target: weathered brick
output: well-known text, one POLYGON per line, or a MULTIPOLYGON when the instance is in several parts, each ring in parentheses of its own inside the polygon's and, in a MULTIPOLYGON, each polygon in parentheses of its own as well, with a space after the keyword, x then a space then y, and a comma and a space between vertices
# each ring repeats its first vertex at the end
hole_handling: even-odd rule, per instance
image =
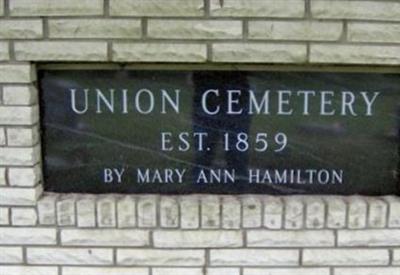
POLYGON ((90 15, 103 15, 103 4, 104 0, 78 0, 74 1, 52 0, 37 0, 33 1, 29 0, 14 0, 9 3, 10 14, 13 16, 67 16, 90 15))
MULTIPOLYGON (((6 136, 5 129, 4 127, 0 127, 0 146, 2 146, 6 145, 6 136)), ((5 177, 4 179, 3 176, 2 176, 4 172, 2 169, 0 177, 0 185, 5 185, 5 177)))
POLYGON ((391 20, 400 21, 400 3, 393 1, 348 1, 334 0, 330 1, 322 0, 313 0, 311 3, 311 10, 313 18, 336 19, 356 19, 379 20, 391 20))
POLYGON ((14 46, 15 48, 15 55, 17 60, 36 61, 107 61, 107 42, 71 42, 61 41, 63 42, 55 41, 31 41, 29 42, 16 42, 14 46))
POLYGON ((56 201, 58 196, 54 194, 46 193, 41 197, 37 203, 38 214, 39 218, 39 223, 42 225, 54 225, 56 222, 56 201))
POLYGON ((75 206, 76 196, 72 194, 65 194, 67 195, 62 195, 58 201, 56 202, 57 216, 57 224, 60 226, 72 226, 76 224, 75 210, 75 206))
POLYGON ((126 228, 135 227, 136 225, 136 205, 135 198, 132 196, 125 196, 120 198, 117 202, 117 219, 118 227, 122 228, 126 228))
POLYGON ((63 265, 111 265, 113 262, 113 253, 111 249, 75 248, 27 248, 27 262, 30 264, 40 264, 63 265))
POLYGON ((113 61, 140 62, 205 62, 207 57, 206 50, 206 45, 201 44, 163 43, 113 43, 113 61))
POLYGON ((352 22, 348 24, 348 28, 347 32, 348 36, 347 38, 349 41, 364 42, 373 42, 396 43, 400 42, 400 23, 364 23, 352 22))
POLYGON ((307 50, 305 44, 301 44, 265 43, 236 43, 232 44, 226 43, 216 43, 212 45, 212 60, 215 62, 230 62, 239 63, 243 62, 260 63, 302 63, 306 61, 307 50))
POLYGON ((235 39, 242 38, 242 24, 240 21, 230 20, 148 20, 148 37, 154 38, 177 39, 235 39))
POLYGON ((36 186, 39 182, 41 179, 41 166, 38 164, 32 167, 20 168, 9 168, 8 177, 10 186, 36 186))
POLYGON ((0 167, 0 186, 4 186, 7 185, 6 172, 6 168, 0 167))
POLYGON ((139 197, 137 205, 138 211, 138 226, 141 227, 153 227, 157 226, 157 198, 158 197, 149 195, 150 196, 145 196, 139 197))
POLYGON ((400 249, 394 249, 393 252, 393 260, 392 264, 395 265, 400 265, 400 249))
POLYGON ((334 246, 335 242, 335 237, 333 231, 327 230, 318 230, 296 231, 286 231, 264 230, 251 230, 247 232, 247 246, 250 247, 318 247, 325 247, 334 246))
POLYGON ((18 264, 23 263, 23 252, 22 247, 12 247, 9 246, 5 247, 0 247, 0 252, 1 250, 0 257, 0 263, 3 264, 18 264))
POLYGON ((324 202, 321 198, 317 198, 313 197, 312 198, 308 198, 305 200, 306 222, 306 227, 309 228, 316 229, 320 229, 324 227, 325 225, 325 206, 324 202))
POLYGON ((120 16, 177 16, 181 17, 196 16, 200 16, 204 14, 204 0, 187 0, 183 1, 179 0, 173 0, 165 1, 161 2, 157 0, 149 0, 145 1, 139 0, 110 0, 110 14, 120 16))
POLYGON ((175 228, 179 226, 179 206, 175 197, 161 197, 160 204, 160 223, 161 227, 171 228, 175 228))
POLYGON ((143 246, 147 246, 149 243, 149 232, 144 230, 116 229, 65 229, 61 231, 61 242, 63 245, 86 246, 143 246))
POLYGON ((94 195, 84 195, 86 196, 79 197, 79 198, 76 202, 77 219, 77 223, 78 227, 95 227, 96 225, 96 204, 95 199, 96 201, 96 196, 94 195))
POLYGON ((11 211, 11 220, 13 225, 22 226, 33 226, 37 224, 38 217, 35 209, 33 208, 12 208, 11 211))
POLYGON ((217 196, 204 196, 202 197, 201 198, 201 222, 202 228, 219 228, 220 224, 220 204, 219 197, 217 196))
POLYGON ((384 228, 386 225, 387 221, 387 217, 388 207, 385 201, 380 199, 368 199, 368 226, 372 228, 384 228))
POLYGON ((335 275, 378 275, 376 274, 383 275, 398 275, 400 271, 400 268, 394 267, 366 267, 364 268, 336 268, 334 269, 335 275))
POLYGON ((19 228, 4 227, 0 227, 0 243, 3 244, 20 245, 24 244, 29 245, 39 245, 56 244, 56 229, 50 228, 18 227, 19 228))
POLYGON ((340 39, 343 29, 342 23, 338 22, 303 21, 249 21, 249 38, 252 39, 284 40, 295 40, 318 41, 336 41, 340 39))
POLYGON ((111 275, 109 274, 116 275, 148 275, 149 273, 149 269, 147 268, 136 267, 132 268, 108 267, 63 267, 62 270, 62 274, 65 275, 111 275))
POLYGON ((360 266, 387 265, 389 262, 389 251, 382 249, 304 249, 303 252, 303 265, 310 266, 360 266))
POLYGON ((3 89, 3 103, 6 105, 30 105, 36 103, 38 98, 38 94, 37 90, 34 86, 30 85, 27 85, 23 86, 4 86, 3 89))
POLYGON ((310 62, 315 63, 324 63, 347 64, 379 64, 396 65, 400 64, 400 46, 370 45, 348 45, 326 44, 311 44, 310 49, 310 62))
POLYGON ((237 197, 231 196, 225 196, 223 197, 222 198, 222 228, 229 229, 239 229, 241 225, 241 204, 237 197))
POLYGON ((305 12, 305 7, 304 0, 287 0, 283 1, 267 0, 260 1, 258 0, 225 0, 222 2, 218 0, 210 0, 210 12, 212 16, 242 17, 291 17, 289 18, 303 17, 305 12))
POLYGON ((49 20, 49 34, 50 38, 125 38, 141 38, 141 25, 140 20, 134 19, 56 19, 54 20, 49 20))
POLYGON ((117 265, 129 265, 170 266, 201 266, 205 264, 205 250, 176 250, 154 249, 117 249, 117 265))
POLYGON ((32 106, 0 106, 0 124, 7 125, 32 125, 38 122, 39 116, 39 110, 37 105, 32 106))
MULTIPOLYGON (((33 69, 33 66, 32 66, 28 64, 0 64, 0 83, 29 83, 37 79, 33 69)), ((0 117, 0 118, 3 117, 3 113, 0 117)), ((0 122, 2 125, 3 123, 4 122, 0 122)))
POLYGON ((23 206, 28 205, 35 205, 38 198, 41 194, 43 190, 42 186, 38 185, 37 187, 33 188, 5 188, 5 187, 0 189, 0 205, 19 205, 23 206))
POLYGON ((366 201, 362 198, 357 196, 347 197, 348 203, 348 228, 353 229, 365 228, 366 226, 367 212, 367 205, 366 201))
POLYGON ((155 275, 203 275, 203 272, 201 268, 153 268, 152 270, 152 274, 155 275))
POLYGON ((206 270, 206 274, 204 275, 240 275, 240 269, 238 268, 226 268, 216 267, 214 268, 207 268, 206 270))
POLYGON ((190 196, 184 196, 180 198, 180 216, 181 228, 186 229, 194 229, 199 228, 200 222, 200 205, 198 196, 194 195, 190 196))
POLYGON ((5 61, 10 59, 9 46, 10 45, 6 42, 0 42, 0 61, 5 61))
POLYGON ((274 249, 221 249, 215 250, 211 249, 210 252, 210 264, 213 266, 293 266, 298 265, 299 261, 299 252, 296 250, 274 249))
POLYGON ((388 225, 388 227, 393 228, 400 228, 400 198, 395 196, 386 196, 385 199, 389 206, 388 225))
POLYGON ((304 206, 301 198, 299 197, 290 197, 285 199, 285 208, 284 227, 287 229, 299 229, 303 227, 304 211, 304 206))
POLYGON ((394 229, 366 229, 362 230, 338 230, 338 245, 341 246, 349 246, 347 247, 356 246, 400 246, 400 230, 394 229))
POLYGON ((42 20, 38 19, 10 20, 0 19, 0 38, 5 39, 30 39, 39 38, 43 37, 43 25, 42 20))
POLYGON ((345 201, 340 197, 330 196, 324 198, 327 205, 327 227, 330 228, 342 228, 346 226, 346 217, 347 207, 345 201))
POLYGON ((0 225, 7 225, 11 222, 9 222, 10 218, 9 217, 9 212, 10 214, 9 208, 5 207, 0 207, 0 225))
POLYGON ((15 275, 24 275, 28 274, 33 275, 58 275, 58 268, 56 267, 42 266, 32 266, 12 265, 1 265, 0 268, 0 274, 15 275))
POLYGON ((245 228, 252 228, 261 227, 262 223, 262 208, 263 206, 261 201, 260 198, 256 197, 257 196, 249 195, 251 196, 246 196, 242 197, 242 209, 243 213, 242 218, 242 226, 245 228))
POLYGON ((116 227, 116 205, 114 197, 110 196, 105 196, 103 197, 99 197, 97 201, 97 223, 99 227, 116 227))
POLYGON ((243 275, 329 275, 331 274, 329 268, 244 268, 243 275))
POLYGON ((38 143, 39 141, 39 131, 37 126, 32 126, 34 127, 26 127, 10 128, 10 126, 7 130, 7 135, 8 145, 11 146, 32 146, 38 143))
POLYGON ((153 239, 155 247, 166 248, 196 248, 219 247, 239 247, 243 245, 243 239, 241 231, 237 231, 207 230, 166 230, 162 231, 158 230, 153 233, 153 239))

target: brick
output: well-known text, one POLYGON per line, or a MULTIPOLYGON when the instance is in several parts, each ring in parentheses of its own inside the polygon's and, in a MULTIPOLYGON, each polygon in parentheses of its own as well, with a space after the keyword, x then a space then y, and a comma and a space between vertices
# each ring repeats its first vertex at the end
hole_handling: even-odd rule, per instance
POLYGON ((351 45, 317 44, 311 44, 310 49, 310 62, 315 63, 324 63, 347 64, 379 64, 396 65, 400 64, 400 46, 364 45, 351 45))
POLYGON ((388 207, 385 201, 384 201, 380 199, 376 199, 372 198, 374 199, 368 199, 368 227, 375 228, 383 228, 386 226, 387 218, 388 207))
POLYGON ((11 217, 12 223, 13 225, 22 226, 33 226, 37 224, 38 217, 37 216, 36 210, 33 208, 12 208, 11 211, 11 217))
POLYGON ((148 20, 148 37, 152 38, 171 39, 238 39, 242 38, 242 22, 235 20, 148 20))
POLYGON ((0 227, 0 243, 10 245, 52 245, 56 244, 56 229, 50 228, 44 228, 22 227, 18 228, 4 227, 0 227))
POLYGON ((114 198, 110 196, 106 196, 98 198, 97 203, 97 223, 99 227, 116 227, 116 204, 114 198))
POLYGON ((329 196, 324 198, 325 201, 327 205, 327 227, 330 228, 336 229, 338 228, 342 228, 346 226, 346 219, 347 207, 345 202, 341 197, 329 196))
POLYGON ((0 205, 20 205, 22 206, 35 205, 38 198, 41 194, 43 190, 41 185, 36 186, 38 187, 32 188, 0 188, 0 205))
POLYGON ((1 250, 0 257, 0 263, 3 264, 18 264, 23 263, 23 252, 22 247, 13 247, 7 246, 9 247, 0 247, 0 252, 1 250))
POLYGON ((103 15, 103 0, 79 0, 73 1, 51 0, 37 0, 33 1, 29 0, 12 0, 9 4, 10 15, 15 16, 68 16, 91 15, 103 15))
POLYGON ((136 202, 134 197, 132 196, 124 196, 117 201, 117 219, 118 227, 122 228, 126 228, 135 227, 137 223, 136 220, 136 202))
POLYGON ((367 268, 336 268, 334 269, 335 275, 378 275, 376 274, 383 275, 398 275, 400 271, 400 268, 392 267, 369 267, 367 268))
POLYGON ((158 197, 149 195, 150 196, 145 196, 139 197, 137 205, 138 211, 138 223, 139 227, 153 227, 157 226, 157 198, 158 197))
MULTIPOLYGON (((6 136, 5 129, 4 127, 0 127, 0 146, 2 146, 6 145, 6 136)), ((5 185, 5 179, 1 180, 3 181, 0 180, 2 182, 4 182, 4 184, 1 184, 0 182, 0 185, 5 185)), ((1 171, 2 173, 5 171, 1 171)))
POLYGON ((0 42, 0 61, 5 61, 10 59, 9 46, 7 42, 0 42))
POLYGON ((52 225, 56 224, 56 205, 57 195, 53 194, 45 193, 45 195, 41 197, 37 203, 37 207, 39 219, 39 223, 42 225, 52 225))
POLYGON ((66 195, 62 195, 58 201, 56 202, 57 216, 57 224, 60 226, 72 226, 76 224, 75 209, 75 204, 76 196, 74 195, 68 194, 66 195))
POLYGON ((4 0, 0 0, 0 15, 3 15, 4 13, 4 0))
POLYGON ((203 62, 207 60, 206 45, 202 44, 191 44, 187 43, 183 44, 175 43, 113 43, 113 61, 138 62, 203 62))
POLYGON ((6 168, 4 168, 0 167, 0 186, 3 186, 7 185, 6 172, 6 168))
POLYGON ((6 105, 31 105, 35 103, 37 103, 38 95, 37 89, 34 86, 30 85, 21 86, 17 85, 19 86, 4 86, 3 89, 3 103, 6 105))
POLYGON ((20 20, 8 20, 0 19, 0 38, 5 39, 28 39, 43 38, 43 25, 42 20, 38 19, 34 19, 32 20, 28 19, 20 20))
POLYGON ((188 230, 163 230, 165 231, 156 230, 153 234, 154 247, 167 248, 197 248, 220 247, 239 247, 243 245, 243 239, 241 231, 232 231, 210 230, 198 230, 194 231, 188 230))
POLYGON ((227 229, 239 229, 241 225, 241 204, 237 197, 233 196, 225 196, 223 197, 222 198, 222 228, 227 229))
POLYGON ((32 146, 38 143, 39 141, 39 130, 37 126, 33 126, 33 127, 26 128, 28 127, 8 128, 7 131, 7 135, 8 145, 11 146, 32 146))
POLYGON ((203 275, 203 272, 201 268, 153 268, 152 271, 152 275, 203 275))
MULTIPOLYGON (((31 65, 27 64, 0 64, 0 83, 29 83, 37 79, 33 69, 31 65)), ((0 117, 0 118, 3 117, 3 113, 0 117)), ((0 123, 3 124, 3 122, 0 123)))
POLYGON ((319 0, 313 0, 311 3, 311 9, 312 17, 316 18, 331 19, 356 19, 379 20, 391 20, 400 21, 400 3, 389 1, 347 1, 335 0, 331 1, 319 0))
POLYGON ((210 265, 215 266, 293 266, 298 265, 299 261, 299 252, 295 250, 275 249, 223 249, 213 250, 213 248, 210 252, 210 265))
POLYGON ((400 230, 394 229, 370 229, 368 230, 338 230, 338 246, 346 246, 350 247, 355 246, 400 246, 400 230))
POLYGON ((305 7, 304 0, 288 0, 284 1, 266 0, 261 1, 257 0, 224 0, 222 3, 218 0, 210 0, 210 10, 211 16, 243 17, 275 17, 279 18, 283 17, 294 18, 303 17, 305 13, 305 7))
POLYGON ((113 253, 111 249, 104 249, 82 248, 50 248, 27 248, 27 262, 30 264, 40 264, 63 265, 109 265, 113 263, 113 253))
POLYGON ((39 110, 37 105, 32 106, 0 106, 0 124, 7 125, 32 125, 38 122, 39 118, 39 110))
POLYGON ((287 229, 299 229, 303 227, 304 209, 303 203, 301 198, 299 197, 291 197, 285 199, 285 205, 286 205, 285 209, 286 211, 284 219, 284 227, 287 229))
POLYGON ((389 210, 388 221, 388 227, 393 228, 400 228, 400 198, 395 196, 386 196, 385 199, 389 206, 388 212, 389 210))
POLYGON ((200 222, 200 207, 199 200, 198 196, 194 195, 190 196, 186 196, 180 197, 180 220, 181 228, 186 229, 194 229, 199 228, 200 222))
POLYGON ((211 196, 205 196, 201 197, 201 222, 202 228, 219 228, 220 226, 220 206, 219 197, 210 195, 211 196))
POLYGON ((78 227, 95 227, 96 225, 96 209, 95 204, 96 196, 94 195, 84 195, 86 196, 78 197, 80 198, 76 201, 77 219, 77 223, 78 227))
POLYGON ((243 62, 250 63, 266 63, 264 62, 273 63, 302 63, 306 61, 306 44, 294 44, 272 43, 264 44, 266 43, 236 43, 232 44, 226 43, 216 43, 212 45, 212 60, 215 62, 232 62, 239 63, 243 62))
POLYGON ((10 167, 9 170, 8 174, 9 184, 12 186, 24 186, 28 187, 35 186, 40 182, 41 178, 41 166, 38 164, 32 167, 20 168, 16 168, 10 167))
POLYGON ((394 43, 400 43, 400 24, 396 23, 359 23, 352 22, 348 24, 347 38, 349 41, 360 42, 371 42, 394 43))
POLYGON ((353 229, 357 229, 364 228, 366 227, 367 209, 367 205, 366 201, 362 198, 357 196, 351 196, 353 197, 348 197, 348 228, 353 229))
POLYGON ((264 230, 249 230, 247 233, 247 246, 250 247, 318 247, 325 247, 334 246, 335 240, 334 232, 329 230, 318 230, 296 231, 286 231, 264 230))
POLYGON ((207 268, 206 271, 206 275, 240 275, 240 269, 238 268, 220 268, 216 267, 218 268, 207 268))
POLYGON ((149 0, 145 1, 139 0, 110 0, 110 14, 118 16, 177 16, 181 17, 198 16, 202 16, 204 13, 204 0, 187 0, 183 1, 179 0, 172 0, 160 2, 156 0, 149 0))
POLYGON ((15 55, 17 60, 28 61, 107 61, 107 42, 71 42, 61 41, 63 42, 55 41, 32 41, 30 42, 16 42, 14 46, 15 48, 15 55))
POLYGON ((161 197, 160 204, 160 223, 161 227, 170 228, 175 228, 179 226, 179 206, 176 200, 176 198, 170 197, 161 197))
POLYGON ((9 215, 9 208, 5 207, 0 207, 0 225, 7 225, 11 222, 8 221, 10 220, 9 215))
POLYGON ((145 246, 149 245, 149 232, 144 230, 118 229, 65 229, 61 231, 61 242, 63 245, 86 246, 133 246, 131 247, 140 246, 145 246))
POLYGON ((382 249, 305 249, 303 252, 303 265, 310 266, 364 266, 383 265, 387 265, 389 262, 389 251, 382 249))
POLYGON ((317 41, 336 41, 340 39, 343 29, 343 24, 339 22, 303 21, 249 21, 249 38, 252 39, 284 40, 294 40, 317 41))
POLYGON ((395 265, 400 265, 400 249, 394 249, 393 252, 393 260, 392 264, 395 265))
POLYGON ((129 268, 109 267, 63 267, 62 270, 62 274, 65 275, 111 275, 109 274, 116 275, 146 275, 150 274, 148 268, 129 268))
POLYGON ((117 39, 122 38, 141 38, 141 25, 140 20, 134 19, 60 19, 54 20, 49 20, 49 37, 52 38, 113 38, 117 39))
POLYGON ((329 275, 331 274, 329 268, 244 268, 243 275, 329 275))
POLYGON ((0 274, 15 275, 24 275, 28 274, 33 275, 58 275, 58 268, 56 267, 40 266, 32 266, 6 265, 2 265, 4 266, 0 266, 0 274))
POLYGON ((320 229, 324 227, 325 223, 325 206, 324 201, 320 198, 316 198, 312 197, 314 198, 307 198, 305 201, 306 221, 306 226, 307 228, 316 229, 320 229))
POLYGON ((147 266, 145 265, 154 266, 201 266, 205 264, 205 250, 175 250, 153 249, 117 249, 117 265, 134 265, 147 266))
POLYGON ((242 209, 243 213, 242 218, 242 226, 245 228, 254 228, 261 227, 262 223, 262 210, 263 206, 261 201, 258 197, 252 196, 245 196, 243 197, 242 198, 242 209))

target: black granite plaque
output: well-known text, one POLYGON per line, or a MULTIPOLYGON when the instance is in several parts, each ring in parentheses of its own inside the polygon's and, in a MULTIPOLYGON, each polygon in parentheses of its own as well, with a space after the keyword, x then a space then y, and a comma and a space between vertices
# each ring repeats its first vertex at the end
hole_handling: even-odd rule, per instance
POLYGON ((252 193, 275 194, 359 194, 372 195, 399 194, 400 74, 238 71, 98 70, 49 70, 40 72, 45 180, 45 190, 58 192, 121 193, 252 193))

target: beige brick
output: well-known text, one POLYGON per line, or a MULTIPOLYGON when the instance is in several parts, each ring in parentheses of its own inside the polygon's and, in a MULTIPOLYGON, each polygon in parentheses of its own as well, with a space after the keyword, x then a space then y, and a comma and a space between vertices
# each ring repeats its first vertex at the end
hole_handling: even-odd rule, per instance
POLYGON ((12 223, 13 225, 22 226, 33 226, 37 224, 38 217, 35 209, 33 208, 12 208, 11 211, 11 217, 12 223))
POLYGON ((400 268, 394 267, 366 267, 364 268, 336 268, 334 269, 335 275, 386 275, 398 275, 400 271, 400 268))
POLYGON ((42 225, 54 225, 56 222, 56 205, 57 195, 49 193, 45 193, 39 200, 37 203, 38 214, 39 218, 39 223, 42 225))
POLYGON ((148 268, 129 268, 109 267, 63 267, 62 270, 62 274, 65 275, 120 275, 147 275, 150 273, 149 272, 148 268))
POLYGON ((33 86, 29 85, 31 86, 7 86, 3 87, 3 101, 5 105, 30 105, 36 103, 38 98, 38 94, 37 89, 33 86))
POLYGON ((393 265, 400 265, 400 248, 398 249, 394 249, 393 252, 393 265))
POLYGON ((32 146, 38 143, 39 141, 39 131, 37 126, 33 126, 35 127, 25 128, 8 128, 7 131, 7 135, 8 145, 11 146, 32 146))
POLYGON ((364 198, 362 198, 357 196, 347 197, 348 205, 348 227, 351 229, 357 229, 364 228, 366 227, 367 211, 367 204, 364 198))
POLYGON ((264 43, 236 43, 232 44, 224 43, 216 43, 212 45, 212 60, 215 62, 243 63, 241 62, 258 63, 277 63, 302 63, 306 61, 306 44, 293 44, 271 43, 266 44, 264 43))
POLYGON ((136 225, 136 202, 134 196, 125 196, 121 198, 120 198, 117 203, 117 219, 118 227, 122 228, 126 228, 135 227, 136 225))
POLYGON ((23 252, 22 247, 13 247, 7 246, 9 247, 0 247, 0 252, 1 250, 0 257, 0 263, 3 264, 18 264, 23 263, 23 252))
POLYGON ((111 196, 104 196, 106 197, 102 197, 98 198, 97 203, 97 223, 99 227, 116 227, 116 206, 115 199, 111 196))
POLYGON ((373 228, 383 228, 385 227, 387 222, 387 218, 388 206, 384 200, 372 198, 368 200, 368 227, 373 228))
POLYGON ((305 5, 304 0, 287 0, 283 1, 267 0, 260 1, 258 0, 225 0, 222 2, 218 0, 210 0, 210 12, 212 16, 242 17, 286 17, 290 18, 303 17, 305 12, 305 5))
POLYGON ((78 198, 76 202, 77 219, 77 223, 78 227, 95 227, 96 225, 96 196, 94 195, 85 195, 83 196, 78 198))
POLYGON ((153 268, 152 270, 152 274, 155 275, 203 275, 203 272, 201 268, 153 268))
POLYGON ((7 225, 11 222, 8 221, 10 220, 9 217, 9 208, 5 207, 0 207, 0 225, 7 225))
POLYGON ((20 168, 9 168, 8 179, 9 177, 9 184, 12 186, 34 186, 38 184, 41 179, 41 166, 39 165, 35 165, 34 167, 20 168))
POLYGON ((348 41, 365 42, 372 42, 395 43, 400 43, 400 23, 358 23, 352 22, 348 24, 348 41))
POLYGON ((6 265, 2 265, 4 266, 0 266, 0 274, 13 275, 27 275, 25 274, 34 275, 58 275, 58 268, 56 267, 42 266, 32 266, 6 265))
POLYGON ((52 245, 56 244, 56 229, 48 228, 19 227, 19 228, 4 227, 0 227, 0 244, 20 245, 24 244, 29 245, 48 245, 52 244, 52 245))
POLYGON ((400 46, 366 45, 350 45, 316 44, 312 44, 310 48, 310 62, 315 63, 324 63, 347 64, 375 64, 400 65, 400 46))
POLYGON ((4 168, 0 167, 0 186, 3 186, 7 185, 6 172, 6 168, 4 168))
POLYGON ((281 198, 273 196, 266 196, 264 199, 264 227, 271 229, 278 229, 282 228, 283 220, 283 204, 281 198))
POLYGON ((242 22, 235 20, 148 20, 148 37, 154 38, 177 39, 235 39, 242 38, 242 22))
POLYGON ((72 1, 54 0, 37 0, 33 1, 29 0, 14 0, 9 3, 10 14, 13 16, 67 16, 90 15, 103 15, 103 4, 104 0, 76 0, 72 1))
POLYGON ((176 250, 154 249, 117 249, 117 264, 122 265, 159 266, 201 266, 205 264, 205 250, 176 250))
POLYGON ((318 230, 296 231, 286 231, 264 230, 251 230, 247 232, 247 246, 252 247, 320 247, 325 247, 334 246, 335 240, 334 232, 329 230, 318 230))
POLYGON ((9 48, 9 46, 7 42, 0 42, 0 61, 5 61, 10 59, 9 48))
POLYGON ((340 39, 343 29, 342 23, 338 22, 303 21, 249 21, 249 38, 252 39, 284 40, 294 40, 317 41, 336 41, 340 39))
POLYGON ((230 231, 214 230, 165 230, 161 231, 157 229, 153 234, 154 247, 165 248, 196 248, 219 247, 239 247, 243 245, 243 239, 241 231, 236 231, 228 230, 230 231))
POLYGON ((331 196, 323 198, 326 202, 327 206, 327 227, 336 229, 337 228, 342 228, 346 226, 346 217, 347 207, 345 201, 340 197, 331 196))
POLYGON ((113 43, 113 61, 124 62, 202 62, 206 61, 206 45, 198 44, 158 43, 113 43))
POLYGON ((245 228, 254 228, 261 227, 262 223, 262 210, 263 206, 261 201, 260 198, 252 195, 250 196, 246 196, 242 197, 242 209, 243 213, 242 218, 242 226, 245 228))
POLYGON ((372 229, 366 230, 338 230, 338 246, 390 246, 400 246, 400 230, 394 229, 372 229))
POLYGON ((241 225, 241 204, 238 198, 234 196, 224 196, 222 199, 222 228, 227 229, 239 229, 241 225))
POLYGON ((149 0, 145 1, 139 0, 110 0, 110 14, 120 16, 177 16, 181 17, 196 16, 202 16, 204 13, 204 0, 187 0, 183 1, 179 0, 170 0, 161 2, 157 0, 149 0))
POLYGON ((86 246, 133 246, 131 247, 140 246, 145 246, 149 244, 149 232, 144 230, 116 229, 65 229, 61 231, 61 242, 63 245, 86 246))
POLYGON ((31 125, 37 123, 39 119, 39 110, 37 105, 32 106, 0 106, 0 124, 7 125, 31 125))
POLYGON ((329 268, 244 268, 243 275, 329 275, 331 274, 329 268))
POLYGON ((138 211, 138 226, 141 227, 147 228, 148 227, 153 227, 157 226, 157 197, 155 196, 150 195, 148 196, 143 196, 139 197, 137 205, 138 211))
POLYGON ((325 206, 324 202, 321 198, 309 197, 305 200, 306 222, 305 220, 307 229, 308 228, 315 229, 320 229, 324 227, 325 225, 325 206))
POLYGON ((72 226, 76 224, 75 207, 76 196, 72 194, 63 194, 56 203, 57 215, 57 224, 60 226, 72 226))
POLYGON ((220 204, 219 197, 210 195, 211 196, 205 196, 201 197, 201 222, 202 228, 219 228, 220 226, 220 204))
POLYGON ((311 3, 311 8, 312 16, 316 18, 333 19, 356 19, 379 20, 391 20, 400 21, 400 3, 393 1, 348 1, 334 0, 330 1, 322 0, 313 0, 311 3))
POLYGON ((38 19, 10 20, 0 19, 0 38, 5 39, 26 39, 43 38, 43 25, 42 20, 38 19))
MULTIPOLYGON (((32 66, 27 64, 0 64, 0 83, 29 83, 37 79, 34 70, 32 66)), ((4 115, 0 115, 0 119, 2 116, 4 115)))
POLYGON ((40 41, 35 42, 29 41, 31 42, 15 42, 15 55, 17 60, 38 61, 107 61, 107 42, 78 42, 40 41))
POLYGON ((238 268, 223 268, 218 267, 214 268, 207 268, 206 271, 206 275, 240 275, 240 269, 238 268))
POLYGON ((389 251, 382 249, 305 249, 303 252, 303 265, 310 266, 364 266, 383 265, 387 265, 389 262, 389 251))
POLYGON ((140 20, 134 19, 58 19, 56 20, 49 20, 49 36, 52 38, 121 38, 141 38, 141 25, 140 20))
POLYGON ((210 252, 210 265, 215 266, 293 266, 298 265, 299 261, 299 252, 295 250, 275 249, 223 249, 213 250, 213 248, 210 252))
POLYGON ((161 197, 160 204, 160 223, 161 227, 170 228, 175 228, 179 226, 179 206, 175 197, 161 197))
POLYGON ((199 228, 200 222, 200 205, 198 196, 194 195, 190 195, 192 196, 184 196, 180 197, 180 216, 181 228, 186 229, 194 229, 199 228))
POLYGON ((35 205, 38 198, 42 193, 43 191, 42 186, 38 185, 37 187, 33 188, 5 188, 5 187, 0 189, 0 205, 20 205, 22 206, 35 205))
POLYGON ((391 228, 400 228, 400 198, 396 196, 386 196, 385 199, 389 206, 388 225, 391 228))
POLYGON ((303 227, 304 213, 304 206, 301 198, 299 197, 289 197, 285 199, 285 208, 284 227, 287 229, 299 229, 303 227))
POLYGON ((113 262, 113 253, 111 249, 75 248, 27 248, 27 262, 30 264, 40 264, 63 265, 111 265, 113 262))
MULTIPOLYGON (((0 146, 2 146, 6 145, 6 136, 5 129, 4 127, 0 127, 0 146)), ((5 185, 5 180, 4 176, 1 176, 2 175, 4 174, 2 172, 0 176, 1 177, 0 181, 0 185, 5 185)), ((3 172, 5 171, 0 171, 3 172)))

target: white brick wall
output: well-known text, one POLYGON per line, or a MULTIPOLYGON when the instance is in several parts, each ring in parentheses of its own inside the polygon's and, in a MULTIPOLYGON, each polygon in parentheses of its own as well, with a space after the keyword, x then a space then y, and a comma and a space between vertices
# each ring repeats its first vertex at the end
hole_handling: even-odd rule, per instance
POLYGON ((327 196, 318 197, 232 196, 191 195, 187 196, 127 195, 74 195, 43 193, 37 77, 35 62, 83 62, 192 63, 212 65, 217 63, 244 64, 276 64, 317 66, 324 65, 357 65, 373 71, 375 65, 396 70, 400 64, 400 0, 121 0, 0 0, 0 274, 11 275, 128 275, 362 275, 400 275, 400 198, 392 196, 378 198, 327 196))

